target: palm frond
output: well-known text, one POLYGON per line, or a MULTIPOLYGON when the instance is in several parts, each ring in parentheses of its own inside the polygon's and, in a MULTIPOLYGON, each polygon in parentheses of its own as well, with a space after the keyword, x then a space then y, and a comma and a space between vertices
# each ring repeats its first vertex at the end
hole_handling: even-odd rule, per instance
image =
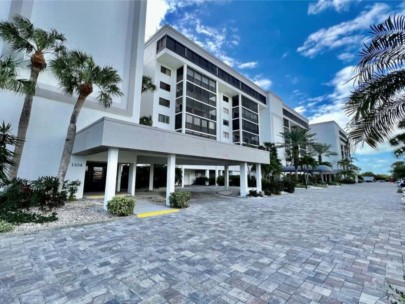
POLYGON ((12 22, 5 21, 0 23, 0 36, 5 42, 9 43, 12 48, 16 51, 21 51, 30 54, 34 49, 34 47, 29 40, 27 36, 32 30, 30 21, 20 16, 14 17, 12 22))
POLYGON ((405 59, 405 52, 404 48, 405 40, 405 16, 394 16, 389 18, 384 22, 377 25, 371 26, 372 32, 374 36, 368 44, 364 44, 363 48, 360 54, 362 58, 356 69, 357 73, 356 79, 360 83, 366 82, 375 77, 376 74, 383 74, 395 71, 404 67, 405 59))
POLYGON ((356 143, 365 142, 372 147, 375 148, 381 143, 392 136, 393 130, 398 121, 405 117, 405 93, 391 98, 391 101, 386 102, 378 107, 373 109, 366 113, 363 113, 362 116, 355 120, 352 120, 348 125, 350 130, 349 137, 356 143))

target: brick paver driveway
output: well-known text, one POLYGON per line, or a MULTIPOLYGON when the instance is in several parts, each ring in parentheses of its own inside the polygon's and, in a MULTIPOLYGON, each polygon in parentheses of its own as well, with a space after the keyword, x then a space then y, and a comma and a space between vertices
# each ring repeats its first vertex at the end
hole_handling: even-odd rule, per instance
POLYGON ((26 236, 0 235, 0 303, 138 303, 376 303, 388 302, 385 296, 388 282, 403 286, 402 277, 404 269, 405 239, 405 209, 393 184, 378 183, 335 187, 324 190, 298 190, 295 194, 263 199, 245 199, 214 196, 209 199, 198 198, 191 208, 172 215, 142 219, 121 219, 106 223, 45 231, 26 236))

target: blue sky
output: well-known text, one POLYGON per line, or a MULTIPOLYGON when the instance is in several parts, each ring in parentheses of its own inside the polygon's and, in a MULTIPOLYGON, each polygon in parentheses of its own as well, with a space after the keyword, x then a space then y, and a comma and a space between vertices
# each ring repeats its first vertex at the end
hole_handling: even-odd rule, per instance
MULTIPOLYGON (((146 37, 150 37, 161 25, 168 23, 226 63, 265 89, 269 89, 281 97, 288 105, 307 117, 312 122, 335 120, 344 128, 349 120, 341 109, 353 87, 351 80, 353 67, 357 64, 362 43, 369 37, 370 25, 381 22, 392 14, 405 14, 405 1, 324 0, 312 1, 264 1, 150 0, 148 4, 146 37)), ((378 151, 366 146, 356 148, 357 165, 364 171, 372 171, 376 173, 388 173, 391 163, 398 160, 392 154, 392 147, 384 143, 378 151)))

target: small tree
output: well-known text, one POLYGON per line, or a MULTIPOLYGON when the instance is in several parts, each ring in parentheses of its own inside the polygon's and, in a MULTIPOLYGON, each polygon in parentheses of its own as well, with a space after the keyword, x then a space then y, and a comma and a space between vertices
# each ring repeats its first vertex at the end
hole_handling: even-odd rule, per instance
POLYGON ((405 162, 403 161, 396 161, 398 162, 394 162, 391 166, 392 170, 391 171, 394 179, 401 179, 405 178, 405 162))
POLYGON ((275 176, 279 176, 281 174, 282 166, 280 159, 278 158, 278 154, 277 147, 274 143, 266 142, 264 144, 265 149, 270 152, 269 153, 269 164, 265 165, 262 165, 264 175, 267 179, 270 175, 273 180, 275 176))
POLYGON ((13 159, 14 153, 7 147, 19 145, 20 141, 17 137, 11 134, 11 125, 3 122, 0 126, 0 186, 7 184, 9 180, 8 176, 9 176, 10 169, 13 165, 13 159))
POLYGON ((111 105, 113 96, 121 96, 122 93, 118 86, 121 79, 116 70, 109 66, 103 67, 98 66, 90 55, 79 51, 70 51, 68 52, 60 52, 56 58, 51 61, 51 68, 52 72, 58 80, 61 87, 66 95, 72 95, 76 93, 78 97, 72 113, 68 129, 61 159, 58 174, 60 185, 63 185, 72 151, 76 133, 76 125, 78 117, 86 99, 93 91, 93 85, 97 86, 99 90, 97 98, 106 108, 111 105))
POLYGON ((45 70, 46 64, 44 54, 57 52, 63 49, 62 44, 65 40, 64 35, 54 30, 48 32, 39 28, 34 28, 33 24, 26 18, 16 15, 11 22, 5 21, 0 23, 0 36, 5 42, 9 43, 12 49, 17 52, 22 52, 31 57, 30 74, 30 90, 24 91, 25 97, 23 106, 18 126, 17 137, 21 140, 20 144, 15 147, 13 158, 13 166, 10 171, 10 177, 14 178, 17 176, 25 141, 32 108, 32 104, 39 73, 45 70))
POLYGON ((142 88, 141 92, 143 93, 148 91, 152 91, 151 92, 156 90, 156 85, 152 83, 152 78, 148 76, 143 76, 142 81, 142 88))
POLYGON ((341 172, 340 173, 344 179, 354 179, 356 172, 360 170, 360 168, 354 165, 353 162, 353 158, 345 158, 338 162, 338 164, 341 168, 341 172))
POLYGON ((299 159, 299 163, 301 167, 301 168, 304 172, 304 176, 305 186, 306 190, 308 187, 308 175, 309 171, 312 171, 317 165, 317 161, 312 157, 308 155, 304 156, 299 159))

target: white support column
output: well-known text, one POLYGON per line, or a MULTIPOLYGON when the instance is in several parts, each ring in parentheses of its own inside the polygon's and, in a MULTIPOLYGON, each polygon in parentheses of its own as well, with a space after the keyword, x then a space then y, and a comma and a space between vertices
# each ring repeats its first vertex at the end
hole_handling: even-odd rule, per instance
POLYGON ((181 184, 181 188, 184 188, 185 172, 184 166, 181 166, 182 174, 181 184))
POLYGON ((117 172, 118 160, 119 150, 116 148, 109 148, 108 152, 107 165, 107 171, 106 182, 104 198, 104 209, 107 210, 107 205, 108 201, 112 199, 115 196, 116 192, 116 186, 117 172))
POLYGON ((262 179, 261 164, 256 164, 256 187, 257 191, 262 191, 262 179))
POLYGON ((224 175, 224 184, 226 189, 229 189, 229 166, 227 165, 225 166, 224 175))
POLYGON ((133 163, 130 163, 128 179, 128 192, 131 196, 135 196, 136 180, 137 159, 137 156, 135 156, 132 162, 133 163))
POLYGON ((241 163, 240 166, 240 196, 244 197, 247 196, 248 192, 248 180, 247 176, 248 172, 248 164, 246 163, 241 163))
POLYGON ((216 166, 215 171, 215 180, 214 185, 217 186, 217 178, 219 175, 219 171, 216 166))
POLYGON ((152 191, 154 188, 154 164, 150 164, 150 168, 149 181, 149 191, 152 191))
POLYGON ((124 164, 123 166, 123 164, 119 164, 118 167, 117 182, 116 191, 118 194, 121 190, 121 181, 123 169, 124 164))
POLYGON ((210 176, 208 168, 206 171, 205 169, 205 177, 207 178, 211 177, 210 176))
POLYGON ((166 206, 170 206, 170 194, 174 192, 175 192, 175 170, 176 156, 174 155, 168 155, 167 162, 167 177, 166 196, 166 206))

